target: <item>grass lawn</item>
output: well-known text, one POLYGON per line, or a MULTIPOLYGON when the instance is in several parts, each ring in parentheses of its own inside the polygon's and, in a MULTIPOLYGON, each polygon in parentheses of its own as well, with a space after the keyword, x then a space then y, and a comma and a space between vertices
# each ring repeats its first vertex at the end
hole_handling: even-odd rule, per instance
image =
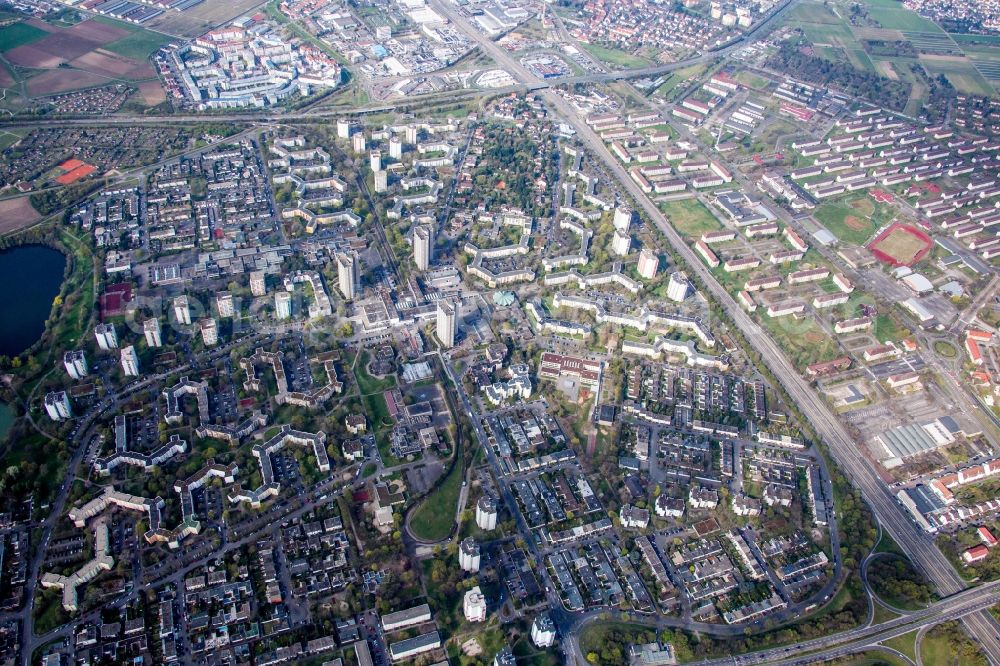
POLYGON ((922 663, 931 666, 986 666, 987 661, 980 652, 970 659, 967 655, 960 655, 952 635, 959 635, 964 642, 972 642, 963 632, 961 628, 953 621, 937 626, 927 632, 922 639, 920 649, 922 663))
POLYGON ((876 603, 874 607, 873 624, 880 624, 891 620, 901 616, 900 615, 889 610, 876 603))
POLYGON ((884 342, 891 341, 898 341, 901 336, 901 329, 890 315, 886 314, 881 314, 876 317, 874 324, 874 334, 877 339, 884 342))
POLYGON ((712 213, 700 202, 694 199, 662 202, 659 206, 672 225, 678 232, 687 237, 696 240, 705 232, 720 230, 722 226, 712 213))
POLYGON ((745 70, 740 72, 735 76, 739 82, 751 88, 757 89, 759 90, 767 87, 769 81, 765 78, 751 72, 745 70))
POLYGON ((649 60, 618 49, 606 47, 594 44, 582 44, 585 50, 597 59, 608 64, 618 68, 629 69, 643 67, 651 64, 649 60))
POLYGON ((674 71, 668 76, 666 81, 657 89, 656 94, 657 95, 670 99, 674 93, 679 94, 679 90, 683 84, 691 79, 702 76, 709 68, 710 64, 696 64, 685 68, 674 71))
POLYGON ((842 352, 835 340, 831 339, 811 316, 800 319, 790 316, 775 318, 768 317, 765 312, 759 319, 771 333, 778 345, 783 348, 795 366, 801 369, 814 363, 831 360, 840 356, 842 352))
POLYGON ((360 391, 362 395, 368 395, 374 393, 380 393, 395 387, 397 384, 395 376, 390 376, 379 378, 372 376, 367 370, 367 366, 370 359, 369 351, 365 350, 360 354, 354 366, 354 373, 360 391))
POLYGON ((18 47, 29 44, 43 37, 48 34, 46 31, 24 22, 19 22, 0 28, 0 51, 6 52, 18 47))
POLYGON ((885 646, 896 650, 906 655, 916 662, 916 654, 915 645, 916 631, 914 631, 883 642, 885 646))
POLYGON ((409 523, 413 535, 420 539, 431 541, 439 541, 447 538, 455 524, 457 505, 462 486, 463 475, 462 453, 460 449, 456 453, 456 461, 440 485, 431 492, 414 510, 409 523))
POLYGON ((871 651, 852 656, 849 660, 841 662, 844 666, 884 666, 887 664, 890 666, 906 666, 907 662, 894 655, 878 651, 871 651))
POLYGON ((143 61, 147 59, 158 49, 171 41, 168 36, 150 31, 142 30, 133 33, 123 38, 105 45, 103 48, 120 55, 130 58, 143 61))
POLYGON ((21 134, 5 130, 0 130, 0 150, 3 150, 12 145, 22 137, 21 134))
POLYGON ((363 400, 368 416, 377 431, 379 428, 391 426, 392 422, 384 396, 380 393, 374 393, 369 395, 364 396, 363 400))
POLYGON ((933 345, 934 351, 943 357, 948 358, 955 358, 957 355, 957 351, 955 347, 946 341, 937 340, 933 345))

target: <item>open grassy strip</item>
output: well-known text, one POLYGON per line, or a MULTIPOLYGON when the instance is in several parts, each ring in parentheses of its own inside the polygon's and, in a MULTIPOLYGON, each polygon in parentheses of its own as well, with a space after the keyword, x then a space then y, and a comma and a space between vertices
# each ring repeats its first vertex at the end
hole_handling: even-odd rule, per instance
POLYGON ((438 541, 447 538, 455 524, 456 510, 464 476, 464 470, 461 447, 456 451, 454 462, 444 478, 413 511, 409 524, 414 536, 427 541, 438 541))
POLYGON ((646 59, 615 48, 610 48, 595 44, 582 44, 586 51, 599 60, 616 67, 627 69, 642 67, 649 65, 650 61, 646 59))

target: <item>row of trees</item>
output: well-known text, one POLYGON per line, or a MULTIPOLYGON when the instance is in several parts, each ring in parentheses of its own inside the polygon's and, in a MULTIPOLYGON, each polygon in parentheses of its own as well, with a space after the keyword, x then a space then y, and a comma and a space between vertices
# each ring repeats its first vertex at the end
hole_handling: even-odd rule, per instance
POLYGON ((910 85, 901 81, 893 81, 875 74, 856 69, 849 63, 830 60, 810 54, 811 43, 804 40, 790 40, 781 44, 780 48, 766 60, 765 67, 787 73, 812 85, 822 87, 831 86, 839 89, 848 94, 865 99, 874 104, 897 111, 903 111, 910 96, 910 85))

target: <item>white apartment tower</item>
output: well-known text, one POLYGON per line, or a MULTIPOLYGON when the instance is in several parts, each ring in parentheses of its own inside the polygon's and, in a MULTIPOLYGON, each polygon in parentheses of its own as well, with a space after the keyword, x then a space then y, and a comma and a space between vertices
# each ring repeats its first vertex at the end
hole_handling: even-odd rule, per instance
POLYGON ((227 292, 220 292, 216 297, 216 303, 219 316, 223 318, 231 318, 235 316, 235 306, 234 299, 231 293, 227 292))
POLYGON ((555 626, 553 621, 547 613, 536 616, 532 624, 531 633, 532 640, 536 647, 541 648, 546 648, 552 646, 555 640, 556 634, 555 626))
POLYGON ((176 321, 182 325, 190 325, 192 320, 191 319, 190 309, 188 297, 185 295, 177 296, 173 301, 173 307, 176 321))
POLYGON ((613 236, 612 249, 615 254, 619 256, 627 256, 631 248, 631 237, 626 233, 616 230, 613 236))
POLYGON ((266 284, 264 271, 259 270, 250 272, 250 285, 251 293, 256 297, 264 296, 266 293, 266 284))
POLYGON ((103 350, 108 350, 118 348, 118 337, 114 325, 109 322, 104 324, 100 324, 95 327, 95 335, 99 348, 103 350))
POLYGON ((88 375, 89 369, 85 354, 81 349, 74 351, 69 351, 64 354, 64 366, 69 376, 73 379, 82 379, 88 375))
POLYGON ((337 255, 338 283, 339 289, 346 299, 350 300, 355 297, 357 278, 356 260, 352 254, 341 253, 337 255))
POLYGON ((473 538, 469 537, 461 542, 459 552, 460 565, 463 571, 474 573, 479 571, 481 560, 480 547, 473 538))
POLYGON ((376 170, 374 173, 374 185, 376 193, 383 193, 388 191, 388 172, 384 170, 376 170))
POLYGON ((645 279, 650 280, 655 278, 657 273, 659 261, 658 257, 654 251, 649 248, 645 248, 640 252, 638 264, 638 274, 645 279))
POLYGON ((281 320, 290 319, 292 314, 291 303, 291 294, 287 291, 282 290, 275 293, 275 315, 277 319, 281 320))
POLYGON ((215 346, 218 342, 218 324, 214 318, 206 318, 199 321, 199 326, 204 345, 207 347, 215 346))
POLYGON ((120 361, 125 375, 131 377, 135 377, 139 376, 139 360, 136 352, 133 346, 130 345, 121 349, 120 361))
POLYGON ((628 206, 620 205, 615 210, 613 220, 613 224, 615 229, 623 233, 628 233, 632 219, 633 211, 628 206))
POLYGON ((366 138, 364 132, 359 132, 352 137, 352 143, 353 151, 358 154, 365 152, 367 146, 366 142, 366 138))
POLYGON ((484 495, 478 501, 476 507, 476 522, 478 527, 486 532, 495 529, 497 524, 499 503, 497 499, 491 495, 484 495))
POLYGON ((381 151, 377 150, 373 150, 370 154, 370 167, 373 172, 379 172, 382 168, 381 155, 382 157, 381 151))
POLYGON ((422 271, 426 271, 433 260, 433 254, 434 238, 433 229, 427 225, 421 225, 416 228, 413 238, 414 256, 414 260, 418 269, 422 271))
POLYGON ((153 348, 157 348, 162 346, 162 335, 161 326, 158 318, 148 318, 143 323, 143 328, 144 334, 148 347, 153 348))
POLYGON ((465 617, 468 622, 485 622, 487 614, 487 606, 485 598, 479 586, 475 586, 465 592, 463 600, 463 609, 465 617))
POLYGON ((348 120, 341 119, 337 121, 337 134, 338 138, 348 139, 351 135, 351 126, 348 120))
POLYGON ((437 305, 436 326, 436 332, 439 339, 443 345, 447 348, 453 347, 455 343, 457 318, 457 308, 455 304, 445 300, 440 300, 437 305))
POLYGON ((691 287, 688 279, 685 273, 680 271, 676 271, 670 274, 667 295, 668 299, 677 302, 682 302, 689 296, 691 287))
POLYGON ((57 392, 51 392, 45 395, 44 400, 44 405, 49 418, 54 421, 61 421, 72 417, 72 410, 68 395, 64 390, 57 392))
POLYGON ((397 160, 402 160, 402 155, 403 143, 399 138, 393 137, 389 143, 389 152, 390 158, 397 160))

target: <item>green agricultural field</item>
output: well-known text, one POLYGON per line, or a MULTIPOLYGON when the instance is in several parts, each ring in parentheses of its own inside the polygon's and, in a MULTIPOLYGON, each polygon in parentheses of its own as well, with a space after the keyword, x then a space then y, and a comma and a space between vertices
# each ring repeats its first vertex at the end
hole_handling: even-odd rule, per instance
POLYGON ((1000 35, 961 34, 957 33, 947 33, 950 38, 961 46, 972 44, 979 44, 995 46, 1000 45, 1000 35))
POLYGON ((599 60, 615 67, 623 69, 630 69, 644 67, 652 64, 649 60, 618 49, 606 47, 594 44, 582 44, 586 51, 599 60))
POLYGON ((967 58, 955 56, 939 56, 921 55, 920 62, 931 75, 943 74, 956 89, 963 93, 990 96, 997 94, 994 89, 967 58))
POLYGON ((141 30, 104 46, 103 48, 114 53, 137 60, 146 60, 153 53, 161 47, 170 42, 170 38, 165 35, 145 30, 141 30))
POLYGON ((30 24, 22 22, 19 22, 0 28, 0 51, 6 52, 18 47, 29 44, 45 36, 47 32, 30 24))
POLYGON ((882 28, 909 31, 943 32, 935 23, 922 17, 915 12, 904 8, 902 4, 896 0, 863 0, 869 11, 869 16, 880 24, 882 28))
POLYGON ((687 237, 695 240, 706 232, 719 230, 723 227, 710 211, 701 203, 695 199, 661 202, 660 207, 672 225, 678 232, 687 237))

